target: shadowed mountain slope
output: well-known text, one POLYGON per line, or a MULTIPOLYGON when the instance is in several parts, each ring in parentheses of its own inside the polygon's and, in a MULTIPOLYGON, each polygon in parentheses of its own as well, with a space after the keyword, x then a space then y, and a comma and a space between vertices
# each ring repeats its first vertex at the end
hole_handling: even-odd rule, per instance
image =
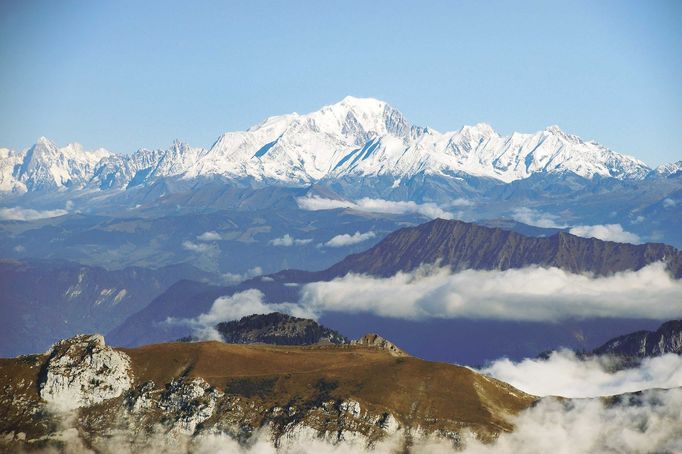
POLYGON ((530 237, 502 229, 485 227, 471 223, 436 219, 418 226, 401 229, 388 235, 385 239, 367 251, 351 255, 326 270, 313 274, 316 281, 345 275, 350 272, 382 276, 390 276, 400 271, 410 271, 423 264, 437 264, 457 270, 465 269, 502 270, 536 265, 543 267, 557 267, 573 273, 590 272, 600 276, 627 270, 637 270, 653 262, 664 261, 675 278, 682 278, 682 253, 673 247, 664 244, 652 243, 637 245, 604 241, 593 238, 584 238, 561 232, 548 237, 530 237))

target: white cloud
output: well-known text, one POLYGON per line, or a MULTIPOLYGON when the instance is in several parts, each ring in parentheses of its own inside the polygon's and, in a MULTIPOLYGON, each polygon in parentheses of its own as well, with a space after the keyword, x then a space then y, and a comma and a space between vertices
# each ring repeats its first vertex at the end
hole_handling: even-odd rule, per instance
POLYGON ((28 221, 47 218, 51 218, 61 216, 68 214, 68 211, 64 209, 46 210, 37 210, 18 207, 13 207, 11 208, 0 208, 0 219, 5 220, 11 220, 28 221))
POLYGON ((370 231, 365 233, 361 233, 358 231, 351 235, 349 234, 343 234, 337 235, 332 238, 324 244, 324 246, 331 247, 341 247, 356 244, 373 238, 376 236, 374 232, 370 231))
POLYGON ((213 241, 217 241, 221 240, 221 235, 218 233, 214 231, 207 231, 197 236, 197 240, 207 242, 213 241))
POLYGON ((553 351, 548 358, 525 359, 519 362, 513 362, 506 358, 495 361, 481 371, 510 384, 523 391, 540 396, 560 396, 574 398, 605 396, 640 391, 644 389, 682 387, 682 355, 668 354, 658 357, 643 359, 637 367, 614 371, 614 367, 619 361, 611 356, 598 356, 580 359, 570 350, 553 351))
POLYGON ((572 227, 568 232, 574 235, 587 238, 595 238, 606 241, 612 241, 616 242, 637 244, 641 242, 641 240, 638 235, 624 230, 620 224, 606 224, 602 225, 581 225, 572 227))
POLYGON ((669 198, 665 198, 663 201, 663 204, 664 208, 668 208, 675 207, 677 203, 674 199, 669 198))
POLYGON ((183 249, 197 253, 206 255, 213 256, 217 255, 220 251, 219 247, 215 244, 199 243, 195 243, 191 241, 184 241, 182 244, 183 249))
POLYGON ((241 274, 237 273, 224 273, 222 276, 225 281, 230 284, 236 284, 251 278, 262 275, 263 271, 261 267, 257 266, 252 268, 241 274))
MULTIPOLYGON (((650 390, 638 395, 628 395, 615 402, 608 403, 598 399, 563 400, 552 398, 544 398, 536 405, 523 412, 513 420, 516 429, 510 433, 502 433, 493 444, 485 445, 471 438, 467 442, 466 454, 542 454, 550 452, 556 454, 586 454, 611 452, 615 453, 682 452, 682 388, 667 390, 650 390)), ((449 452, 441 445, 429 452, 449 452)))
POLYGON ((559 223, 558 221, 559 217, 549 213, 544 213, 540 211, 525 207, 521 207, 515 209, 512 213, 512 218, 517 221, 529 225, 544 228, 564 228, 568 226, 559 223))
POLYGON ((236 320, 248 315, 257 314, 266 314, 274 312, 284 312, 298 317, 311 318, 311 314, 298 305, 289 303, 271 304, 265 304, 263 292, 255 289, 252 289, 230 295, 217 298, 208 312, 191 319, 177 319, 169 318, 165 323, 179 325, 186 325, 192 328, 193 335, 202 340, 222 340, 215 327, 218 323, 227 321, 236 320))
POLYGON ((671 277, 662 263, 655 263, 636 271, 620 272, 608 277, 594 277, 589 275, 569 273, 560 269, 532 267, 502 271, 467 270, 455 273, 445 268, 424 267, 408 273, 401 272, 389 278, 380 278, 351 274, 331 281, 306 284, 301 291, 301 304, 308 310, 315 313, 333 312, 370 313, 382 316, 407 319, 452 318, 495 319, 538 321, 553 321, 575 317, 631 317, 655 319, 670 319, 682 316, 682 282, 671 277))
POLYGON ((297 239, 288 234, 286 234, 280 238, 276 238, 270 241, 269 243, 275 246, 289 247, 296 245, 304 245, 312 242, 312 239, 297 239))
POLYGON ((428 203, 418 204, 412 201, 390 201, 381 199, 363 198, 356 201, 328 199, 315 196, 310 197, 303 197, 297 199, 298 206, 303 209, 313 211, 338 209, 345 208, 363 212, 394 214, 419 214, 429 218, 453 219, 453 214, 446 211, 434 203, 428 203))

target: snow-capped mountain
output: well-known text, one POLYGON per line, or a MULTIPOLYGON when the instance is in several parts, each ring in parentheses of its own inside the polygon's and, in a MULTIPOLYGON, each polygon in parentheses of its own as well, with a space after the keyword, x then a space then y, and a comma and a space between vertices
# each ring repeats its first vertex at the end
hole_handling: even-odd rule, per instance
POLYGON ((658 175, 666 177, 682 173, 682 160, 675 162, 661 165, 655 168, 654 171, 658 175))
POLYGON ((57 189, 58 188, 81 188, 91 180, 96 165, 103 160, 111 157, 112 153, 104 149, 100 149, 93 151, 87 151, 79 144, 70 144, 63 148, 59 148, 47 139, 42 136, 33 146, 26 150, 19 152, 6 149, 0 149, 0 190, 20 192, 57 189))
POLYGON ((564 132, 556 126, 531 134, 516 133, 506 136, 498 134, 489 125, 481 123, 451 132, 440 133, 430 128, 412 126, 400 112, 386 103, 375 99, 347 97, 341 101, 305 115, 295 113, 271 117, 247 130, 224 133, 209 149, 195 148, 176 140, 168 150, 140 150, 130 155, 118 155, 102 150, 87 152, 78 144, 59 149, 45 138, 21 153, 0 148, 0 190, 20 192, 59 188, 126 188, 150 182, 163 177, 192 178, 218 176, 230 179, 293 185, 309 184, 320 180, 346 177, 389 176, 398 181, 418 174, 448 176, 465 174, 508 182, 527 178, 536 173, 573 173, 586 178, 600 176, 621 179, 641 179, 652 170, 637 159, 614 152, 594 142, 588 142, 564 132))

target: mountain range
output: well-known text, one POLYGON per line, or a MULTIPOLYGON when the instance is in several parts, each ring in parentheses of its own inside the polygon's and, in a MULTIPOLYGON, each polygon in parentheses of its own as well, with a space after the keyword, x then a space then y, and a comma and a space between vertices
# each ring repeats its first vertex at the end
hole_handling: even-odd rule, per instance
MULTIPOLYGON (((114 345, 131 346, 175 339, 189 334, 187 325, 168 324, 168 320, 191 319, 208 312, 218 298, 254 289, 262 293, 267 304, 299 301, 302 286, 308 283, 329 281, 352 273, 386 278, 400 272, 412 271, 425 264, 444 266, 453 269, 499 270, 518 269, 531 266, 556 267, 571 273, 589 273, 605 276, 621 271, 640 269, 648 264, 663 260, 672 276, 682 277, 682 253, 671 246, 660 244, 633 245, 579 237, 562 232, 546 237, 531 237, 508 231, 464 222, 437 219, 417 226, 399 229, 365 251, 351 255, 324 270, 318 271, 287 270, 250 279, 233 286, 219 286, 185 280, 178 282, 108 334, 109 339, 114 345)), ((532 355, 544 350, 540 345, 575 345, 574 333, 582 331, 592 341, 603 341, 639 326, 652 326, 652 320, 596 320, 587 318, 563 323, 516 322, 508 323, 476 320, 416 321, 387 319, 367 314, 361 317, 332 313, 323 315, 322 320, 326 326, 355 337, 374 326, 408 348, 430 359, 449 360, 475 364, 489 357, 532 355), (443 340, 454 336, 466 338, 467 343, 456 351, 461 357, 451 358, 452 351, 443 340), (429 352, 422 352, 418 346, 428 344, 429 352), (515 343, 504 342, 505 337, 518 339, 515 343), (501 337, 491 334, 505 331, 501 337), (462 326, 454 331, 453 325, 462 326)))
POLYGON ((351 177, 390 177, 395 188, 418 175, 430 175, 457 179, 466 176, 489 178, 506 183, 527 178, 535 174, 559 174, 569 172, 588 179, 598 176, 627 180, 640 180, 650 176, 668 177, 680 173, 682 161, 652 169, 635 158, 614 152, 593 141, 586 141, 553 125, 536 133, 515 133, 505 136, 498 133, 489 125, 482 123, 443 133, 410 123, 401 112, 384 102, 370 98, 349 97, 304 116, 296 113, 271 117, 245 131, 224 133, 210 148, 197 148, 177 140, 166 150, 141 149, 131 154, 116 154, 103 149, 87 152, 77 143, 60 148, 44 137, 28 149, 20 151, 0 149, 0 190, 20 193, 25 191, 130 188, 170 177, 188 180, 217 177, 259 185, 270 184, 302 185, 351 177))

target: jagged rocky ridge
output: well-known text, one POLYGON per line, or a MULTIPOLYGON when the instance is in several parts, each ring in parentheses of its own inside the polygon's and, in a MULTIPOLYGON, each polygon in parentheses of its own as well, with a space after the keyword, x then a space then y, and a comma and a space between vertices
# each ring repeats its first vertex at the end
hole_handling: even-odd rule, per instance
POLYGON ((533 134, 514 133, 504 137, 485 124, 464 127, 457 131, 441 133, 429 128, 412 125, 398 110, 380 100, 349 97, 307 115, 292 114, 272 117, 246 131, 224 133, 209 149, 198 148, 176 141, 166 150, 140 150, 130 155, 121 155, 102 150, 86 153, 79 144, 60 148, 43 137, 27 151, 0 150, 0 191, 24 192, 57 189, 96 189, 131 188, 169 178, 188 180, 216 177, 265 183, 302 184, 353 177, 385 177, 395 179, 395 184, 418 175, 437 175, 453 179, 466 175, 508 182, 523 179, 535 174, 558 174, 569 172, 587 178, 596 176, 635 180, 650 176, 666 177, 676 172, 675 163, 653 170, 637 159, 616 153, 594 142, 585 141, 554 126, 533 134))
POLYGON ((659 356, 668 353, 682 354, 682 320, 674 320, 663 323, 656 331, 651 331, 643 330, 623 335, 610 340, 594 350, 593 353, 599 355, 609 354, 628 357, 641 358, 659 356))
POLYGON ((160 344, 119 351, 105 345, 101 336, 80 336, 59 342, 45 354, 0 360, 0 403, 4 413, 0 421, 0 449, 12 451, 54 448, 62 450, 85 446, 100 452, 114 447, 137 452, 151 447, 169 452, 192 452, 203 439, 219 436, 247 447, 257 437, 285 451, 290 447, 320 441, 343 448, 366 448, 391 438, 405 449, 422 440, 440 440, 460 448, 465 432, 485 441, 493 441, 499 432, 513 430, 508 418, 531 405, 538 399, 466 368, 396 355, 372 345, 378 338, 360 344, 301 347, 238 345, 213 342, 160 344))
POLYGON ((682 252, 671 246, 658 243, 650 243, 638 245, 579 237, 562 231, 548 237, 533 237, 498 228, 492 228, 455 220, 436 219, 418 226, 400 229, 390 234, 375 246, 366 251, 351 255, 326 270, 311 273, 291 271, 284 271, 271 276, 276 280, 295 280, 299 278, 306 281, 326 280, 352 273, 379 276, 391 276, 398 272, 413 270, 424 264, 431 264, 450 267, 454 270, 470 269, 493 270, 503 270, 530 266, 555 267, 574 273, 590 272, 599 275, 607 275, 626 270, 637 270, 649 264, 660 261, 665 262, 673 277, 682 278, 682 252))

